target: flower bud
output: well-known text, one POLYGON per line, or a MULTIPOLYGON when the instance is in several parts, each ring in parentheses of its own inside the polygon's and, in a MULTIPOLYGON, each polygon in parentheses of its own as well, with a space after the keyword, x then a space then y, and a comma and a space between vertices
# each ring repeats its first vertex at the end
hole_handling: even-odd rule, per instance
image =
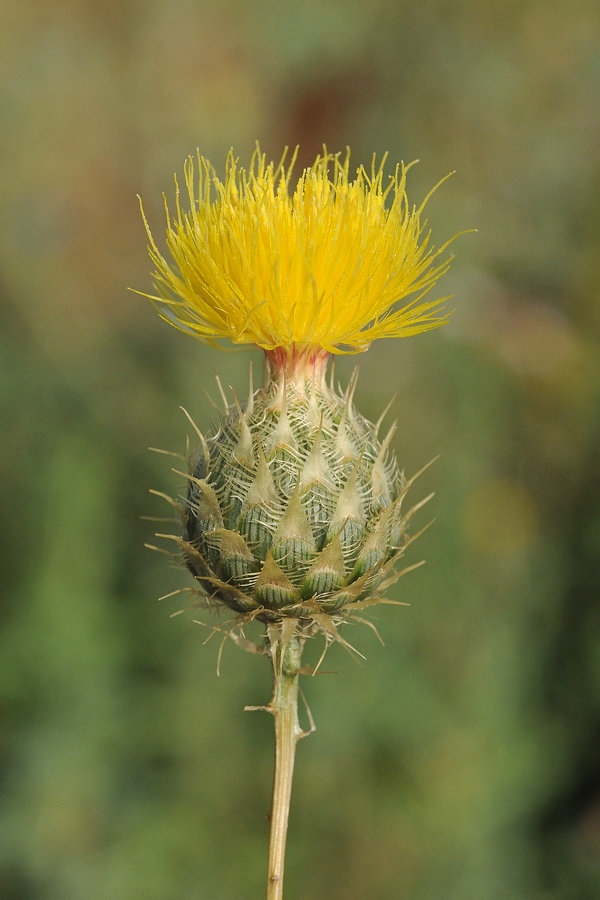
POLYGON ((214 433, 204 437, 193 468, 184 514, 185 532, 182 544, 187 564, 208 596, 239 612, 266 621, 336 614, 340 618, 358 607, 378 600, 377 587, 407 542, 399 507, 407 484, 390 449, 393 427, 383 442, 378 439, 378 427, 357 412, 352 401, 355 379, 344 394, 325 383, 326 354, 319 352, 318 359, 306 357, 290 369, 271 363, 266 384, 248 399, 243 409, 237 402, 229 407, 214 433))

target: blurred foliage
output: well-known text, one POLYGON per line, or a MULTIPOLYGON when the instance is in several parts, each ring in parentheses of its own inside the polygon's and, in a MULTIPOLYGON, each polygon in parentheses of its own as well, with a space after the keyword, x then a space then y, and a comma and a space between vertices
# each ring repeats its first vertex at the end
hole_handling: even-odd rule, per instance
MULTIPOLYGON (((457 258, 441 290, 456 294, 453 322, 439 333, 374 346, 361 360, 358 408, 375 418, 396 390, 397 454, 409 474, 440 453, 417 490, 436 490, 435 524, 412 550, 429 564, 400 582, 396 594, 412 606, 376 614, 385 649, 366 628, 350 635, 368 659, 361 669, 335 648, 325 666, 334 671, 303 685, 319 730, 300 747, 291 818, 286 897, 293 900, 593 900, 600 892, 600 302, 600 10, 595 0, 349 0, 253 1, 5 0, 0 9, 0 293, 4 328, 0 341, 2 606, 0 648, 0 895, 7 900, 226 900, 263 896, 272 755, 271 719, 241 710, 270 696, 267 663, 226 646, 220 679, 216 677, 217 641, 188 614, 169 619, 182 599, 154 600, 190 581, 144 547, 153 527, 138 516, 164 514, 147 489, 181 490, 166 457, 149 454, 146 446, 182 450, 188 428, 178 405, 207 425, 213 366, 241 394, 247 385, 248 354, 217 354, 168 328, 128 287, 149 288, 149 265, 135 195, 141 193, 156 235, 162 223, 161 192, 197 145, 219 168, 231 144, 246 161, 257 137, 270 155, 299 142, 303 164, 326 142, 332 150, 351 145, 356 164, 387 150, 391 160, 422 158, 411 174, 410 196, 418 201, 437 178, 458 169, 427 205, 437 241, 470 226, 480 230, 456 243, 457 258)), ((343 358, 336 368, 344 384, 354 361, 343 358)))

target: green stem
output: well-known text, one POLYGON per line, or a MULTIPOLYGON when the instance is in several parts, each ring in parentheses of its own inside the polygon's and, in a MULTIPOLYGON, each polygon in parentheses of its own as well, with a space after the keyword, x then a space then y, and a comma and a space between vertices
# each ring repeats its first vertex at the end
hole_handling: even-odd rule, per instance
POLYGON ((272 700, 268 708, 275 718, 275 768, 273 794, 270 818, 270 832, 267 887, 267 900, 282 900, 285 851, 296 743, 307 733, 301 730, 298 717, 298 680, 304 640, 294 634, 283 648, 280 640, 272 646, 271 656, 274 676, 274 688, 272 700))

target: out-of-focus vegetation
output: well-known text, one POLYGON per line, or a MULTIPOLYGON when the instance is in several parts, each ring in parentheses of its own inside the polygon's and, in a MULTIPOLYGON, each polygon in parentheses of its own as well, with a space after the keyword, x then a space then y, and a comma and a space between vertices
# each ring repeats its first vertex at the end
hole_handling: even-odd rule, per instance
MULTIPOLYGON (((455 243, 457 258, 441 289, 455 294, 453 322, 440 332, 375 346, 362 359, 357 404, 374 418, 398 390, 396 452, 410 474, 441 453, 415 489, 415 498, 435 489, 435 525, 414 546, 410 562, 426 556, 427 566, 401 580, 394 595, 412 605, 376 613, 385 649, 366 628, 347 633, 368 658, 362 668, 332 649, 323 675, 303 684, 319 730, 299 748, 288 852, 288 900, 592 900, 600 892, 600 296, 600 10, 595 0, 420 0, 198 2, 111 0, 4 1, 0 10, 0 240, 2 456, 0 698, 0 895, 6 900, 235 900, 262 896, 272 758, 270 717, 241 711, 269 698, 267 662, 226 646, 219 679, 215 672, 218 640, 186 615, 169 619, 183 601, 154 599, 190 582, 165 559, 142 548, 154 527, 138 517, 165 513, 148 488, 178 492, 180 481, 148 446, 182 450, 189 427, 177 407, 184 405, 202 426, 210 420, 213 365, 239 395, 247 386, 248 354, 218 355, 169 328, 126 286, 149 289, 149 266, 135 194, 141 193, 155 234, 162 230, 161 192, 197 145, 220 169, 230 145, 247 161, 257 137, 271 156, 299 142, 302 163, 310 162, 324 141, 331 150, 351 145, 356 164, 388 150, 391 160, 421 158, 408 184, 414 201, 452 168, 458 173, 433 196, 427 210, 438 241, 468 227, 480 229, 455 243)), ((354 360, 343 358, 336 369, 344 383, 354 360)))

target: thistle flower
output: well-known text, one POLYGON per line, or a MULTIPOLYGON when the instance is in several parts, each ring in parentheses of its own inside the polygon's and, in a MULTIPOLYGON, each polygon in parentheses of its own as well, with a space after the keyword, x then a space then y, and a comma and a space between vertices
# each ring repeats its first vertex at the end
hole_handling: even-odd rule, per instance
POLYGON ((267 710, 276 716, 277 757, 267 897, 281 898, 285 833, 295 744, 301 735, 297 714, 297 683, 303 642, 317 633, 325 634, 325 649, 333 640, 346 644, 339 626, 374 603, 385 602, 385 590, 414 565, 398 572, 397 565, 410 541, 407 523, 429 497, 405 513, 401 506, 411 483, 399 468, 391 448, 395 425, 380 439, 382 419, 372 424, 354 408, 355 376, 343 392, 325 377, 330 354, 363 352, 377 338, 406 337, 438 327, 447 321, 439 300, 423 299, 448 266, 447 243, 434 250, 421 213, 429 196, 419 207, 409 206, 406 191, 407 166, 400 164, 386 181, 383 162, 349 176, 350 158, 324 152, 291 188, 294 163, 274 165, 257 149, 246 172, 230 152, 223 182, 203 157, 186 162, 185 179, 189 210, 184 212, 176 180, 176 214, 172 217, 165 201, 170 264, 159 251, 144 216, 157 293, 150 296, 167 322, 206 343, 256 344, 266 352, 265 384, 241 403, 234 397, 213 433, 199 435, 199 449, 189 458, 188 493, 180 512, 183 533, 172 535, 197 581, 208 606, 224 605, 236 613, 227 634, 249 647, 241 629, 251 619, 267 625, 266 651, 273 661, 275 691, 267 710))
POLYGON ((165 201, 167 220, 167 245, 175 265, 170 265, 160 253, 146 224, 158 295, 154 297, 167 321, 209 343, 228 337, 235 344, 252 343, 268 351, 280 348, 317 348, 331 353, 364 351, 376 338, 405 337, 443 325, 448 317, 440 313, 440 300, 419 302, 449 265, 449 260, 439 261, 450 242, 434 251, 421 216, 430 193, 418 208, 409 206, 406 191, 407 166, 400 164, 386 185, 384 178, 385 157, 377 169, 374 158, 370 175, 360 166, 353 182, 349 177, 350 154, 343 160, 326 152, 302 173, 293 192, 289 189, 296 155, 288 167, 266 163, 266 156, 255 150, 248 172, 239 168, 232 150, 227 157, 225 181, 221 183, 207 160, 198 155, 198 178, 191 156, 185 166, 185 178, 190 210, 182 213, 179 187, 176 179, 176 216, 172 219, 165 201), (415 293, 419 295, 404 307, 396 308, 404 298, 415 293))
POLYGON ((422 300, 450 262, 440 258, 448 245, 433 250, 421 218, 424 205, 410 208, 406 193, 407 166, 398 166, 386 185, 383 165, 373 163, 370 175, 360 166, 353 182, 349 176, 349 158, 323 153, 290 190, 293 164, 273 166, 257 148, 247 173, 229 152, 224 183, 219 180, 206 160, 198 156, 198 178, 192 157, 184 169, 190 210, 183 213, 177 185, 175 218, 167 213, 167 244, 174 262, 170 265, 157 248, 145 219, 158 294, 152 297, 166 321, 208 343, 228 338, 234 343, 253 343, 266 350, 268 378, 265 385, 243 405, 231 403, 215 434, 205 437, 192 461, 181 545, 188 565, 207 594, 237 612, 273 622, 286 616, 311 622, 337 639, 339 618, 380 599, 408 542, 402 504, 408 485, 390 450, 394 426, 380 442, 379 429, 356 412, 352 401, 355 379, 343 395, 324 379, 329 353, 362 352, 375 338, 408 336, 437 327, 446 321, 438 300, 422 300), (402 307, 401 300, 416 292, 416 298, 402 307))

